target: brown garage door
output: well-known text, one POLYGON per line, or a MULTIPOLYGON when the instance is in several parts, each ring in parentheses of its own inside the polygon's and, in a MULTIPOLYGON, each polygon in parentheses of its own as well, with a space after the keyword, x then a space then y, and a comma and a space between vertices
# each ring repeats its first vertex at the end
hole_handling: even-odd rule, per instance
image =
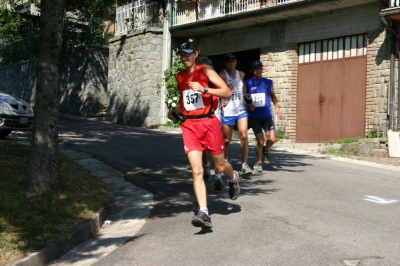
POLYGON ((297 113, 296 142, 322 142, 364 135, 366 66, 366 35, 362 35, 351 36, 300 44, 299 49, 298 83, 297 98, 297 113))

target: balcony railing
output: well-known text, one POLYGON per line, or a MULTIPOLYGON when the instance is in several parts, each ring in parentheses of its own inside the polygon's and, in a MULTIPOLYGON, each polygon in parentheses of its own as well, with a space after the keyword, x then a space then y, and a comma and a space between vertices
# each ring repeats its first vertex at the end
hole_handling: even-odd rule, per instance
MULTIPOLYGON (((172 9, 172 26, 176 26, 191 23, 198 21, 211 19, 228 15, 246 12, 258 9, 281 5, 303 0, 203 0, 197 1, 187 1, 178 3, 174 1, 172 9)), ((116 26, 115 35, 119 35, 127 33, 131 31, 140 30, 149 27, 162 27, 162 13, 157 2, 150 4, 146 4, 146 0, 136 0, 131 3, 123 6, 116 7, 116 26)))
POLYGON ((116 8, 116 26, 115 35, 120 35, 131 31, 140 30, 150 27, 162 27, 163 20, 162 19, 162 11, 159 7, 159 4, 156 2, 150 4, 146 4, 146 0, 136 0, 129 4, 122 6, 116 8))
POLYGON ((400 5, 400 0, 391 0, 390 3, 390 8, 397 7, 399 7, 400 5))
POLYGON ((295 2, 300 0, 203 0, 199 1, 190 1, 178 3, 174 2, 172 17, 172 26, 176 26, 191 23, 198 21, 211 19, 221 17, 228 15, 241 13, 263 8, 295 2))

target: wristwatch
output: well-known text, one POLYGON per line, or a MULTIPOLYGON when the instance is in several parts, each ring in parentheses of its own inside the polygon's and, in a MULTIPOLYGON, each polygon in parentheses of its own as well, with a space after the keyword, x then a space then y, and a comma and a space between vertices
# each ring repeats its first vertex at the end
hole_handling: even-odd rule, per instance
POLYGON ((208 92, 208 88, 206 87, 204 87, 203 90, 204 90, 203 94, 206 94, 208 92))

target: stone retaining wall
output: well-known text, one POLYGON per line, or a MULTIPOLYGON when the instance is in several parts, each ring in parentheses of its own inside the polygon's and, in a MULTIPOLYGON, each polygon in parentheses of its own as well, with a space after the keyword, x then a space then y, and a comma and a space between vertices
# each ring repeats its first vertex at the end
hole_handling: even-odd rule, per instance
MULTIPOLYGON (((62 56, 61 92, 60 99, 60 112, 65 113, 84 116, 104 116, 107 108, 107 83, 108 61, 108 48, 90 46, 92 47, 81 48, 71 52, 65 53, 62 56)), ((34 106, 35 98, 37 60, 32 60, 27 62, 15 64, 0 68, 0 91, 22 98, 34 106)))
POLYGON ((361 139, 357 142, 351 143, 340 144, 340 150, 347 151, 362 155, 372 155, 374 154, 374 150, 379 149, 383 150, 387 152, 387 139, 385 138, 363 138, 365 139, 361 139))
POLYGON ((134 32, 111 40, 109 47, 110 51, 109 60, 108 87, 108 107, 106 119, 111 122, 136 126, 146 127, 162 122, 162 112, 165 107, 158 89, 162 76, 162 71, 163 34, 162 29, 154 28, 141 31, 134 32))

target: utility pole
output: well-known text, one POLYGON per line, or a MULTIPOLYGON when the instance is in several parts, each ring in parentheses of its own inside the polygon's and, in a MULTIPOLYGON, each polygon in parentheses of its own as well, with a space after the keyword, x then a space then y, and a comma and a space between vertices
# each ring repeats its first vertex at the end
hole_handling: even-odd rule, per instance
POLYGON ((162 71, 161 75, 162 75, 161 98, 161 104, 160 102, 161 110, 161 124, 165 124, 167 120, 167 108, 165 102, 166 95, 165 78, 165 74, 164 76, 165 71, 169 68, 171 59, 170 52, 171 54, 171 36, 169 30, 169 23, 171 16, 171 1, 173 0, 168 0, 166 4, 165 11, 164 11, 163 34, 163 42, 162 65, 161 71, 162 71))

